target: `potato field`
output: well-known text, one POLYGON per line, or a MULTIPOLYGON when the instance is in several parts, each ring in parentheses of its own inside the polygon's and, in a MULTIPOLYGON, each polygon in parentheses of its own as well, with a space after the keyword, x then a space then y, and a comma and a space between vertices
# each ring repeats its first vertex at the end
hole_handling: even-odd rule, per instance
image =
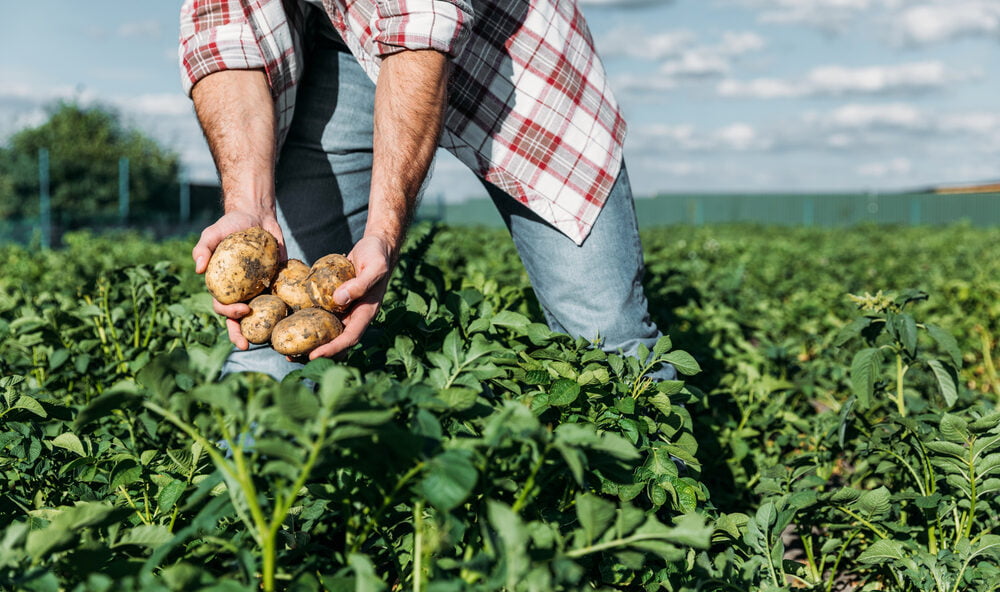
POLYGON ((643 363, 549 331, 506 232, 425 225, 415 226, 378 320, 346 359, 314 361, 281 382, 256 374, 218 375, 231 345, 189 257, 193 239, 153 242, 136 235, 68 235, 58 251, 0 245, 0 590, 57 591, 565 591, 589 590, 986 592, 1000 587, 1000 231, 953 227, 819 229, 739 226, 671 227, 644 232, 651 316, 667 334, 643 363), (675 364, 682 380, 655 384, 644 378, 660 361, 675 364))

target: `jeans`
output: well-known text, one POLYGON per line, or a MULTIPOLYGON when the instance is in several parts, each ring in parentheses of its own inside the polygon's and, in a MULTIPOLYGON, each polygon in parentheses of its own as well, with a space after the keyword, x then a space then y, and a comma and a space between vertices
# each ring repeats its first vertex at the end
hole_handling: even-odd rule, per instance
MULTIPOLYGON (((374 85, 349 53, 321 40, 311 56, 298 92, 295 115, 276 167, 277 211, 289 258, 297 258, 309 264, 327 253, 347 253, 362 236, 367 217, 372 160, 374 85)), ((486 188, 508 227, 551 329, 590 339, 601 338, 604 350, 634 354, 640 343, 651 348, 661 334, 650 320, 641 281, 644 267, 630 183, 624 167, 587 240, 580 246, 490 183, 486 188)), ((233 351, 222 372, 260 371, 279 379, 300 366, 264 345, 233 351)), ((666 364, 651 375, 658 380, 674 379, 674 368, 666 364)))

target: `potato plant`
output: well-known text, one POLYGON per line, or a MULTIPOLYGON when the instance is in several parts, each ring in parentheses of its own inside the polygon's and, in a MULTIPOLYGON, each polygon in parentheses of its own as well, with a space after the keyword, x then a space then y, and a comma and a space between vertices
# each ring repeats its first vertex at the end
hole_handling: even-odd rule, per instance
MULTIPOLYGON (((343 361, 314 361, 280 383, 258 374, 217 375, 230 348, 200 278, 190 270, 190 241, 151 243, 136 237, 71 236, 63 252, 0 246, 0 589, 21 590, 740 590, 879 590, 955 592, 997 590, 1000 511, 1000 387, 995 364, 1000 321, 1000 232, 959 227, 939 229, 859 229, 676 228, 645 233, 648 291, 652 316, 669 335, 637 360, 548 331, 511 242, 503 234, 423 225, 414 231, 377 322, 343 361), (645 376, 663 361, 676 365, 682 380, 653 385, 645 376)), ((302 287, 301 269, 271 286, 302 287)))

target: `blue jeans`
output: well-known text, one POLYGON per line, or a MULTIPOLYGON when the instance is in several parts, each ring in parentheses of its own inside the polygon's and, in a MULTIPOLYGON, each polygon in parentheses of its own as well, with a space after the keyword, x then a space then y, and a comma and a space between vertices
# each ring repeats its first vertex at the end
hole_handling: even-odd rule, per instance
MULTIPOLYGON (((297 258, 308 264, 327 253, 347 253, 362 236, 367 218, 372 161, 374 85, 349 53, 321 40, 311 57, 298 92, 294 119, 276 168, 277 217, 283 231, 289 258, 297 258)), ((505 221, 524 264, 549 326, 555 331, 591 339, 602 338, 604 350, 634 354, 640 343, 650 348, 661 335, 649 317, 642 285, 643 260, 630 184, 624 167, 587 240, 580 246, 493 185, 486 188, 505 221)), ((245 351, 234 350, 222 371, 261 371, 279 379, 300 366, 264 345, 245 351)), ((665 366, 652 375, 659 380, 675 378, 674 368, 665 366)))

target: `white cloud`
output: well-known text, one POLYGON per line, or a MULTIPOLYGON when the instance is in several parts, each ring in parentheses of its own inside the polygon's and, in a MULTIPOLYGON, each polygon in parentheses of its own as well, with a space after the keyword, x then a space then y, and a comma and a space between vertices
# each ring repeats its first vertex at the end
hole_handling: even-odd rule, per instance
POLYGON ((792 24, 804 24, 826 30, 840 30, 858 17, 876 8, 897 5, 902 0, 724 0, 728 3, 745 6, 758 12, 758 19, 762 22, 792 24))
POLYGON ((691 125, 654 125, 638 130, 634 143, 635 147, 656 152, 713 152, 717 151, 740 152, 759 150, 767 150, 771 147, 772 139, 763 136, 751 125, 741 122, 736 122, 714 130, 702 131, 691 125))
POLYGON ((858 166, 856 172, 860 175, 866 177, 876 177, 905 176, 912 172, 913 168, 912 162, 908 159, 904 157, 897 157, 886 161, 865 163, 858 166))
POLYGON ((192 103, 186 96, 180 93, 162 93, 160 94, 146 94, 133 97, 122 97, 115 101, 124 109, 145 115, 156 116, 180 116, 192 114, 192 103))
POLYGON ((579 0, 579 4, 592 6, 615 7, 638 7, 664 5, 672 3, 674 0, 579 0))
POLYGON ((658 71, 650 73, 621 75, 615 79, 615 87, 626 91, 655 92, 674 88, 683 81, 713 79, 725 76, 731 72, 735 62, 766 47, 766 40, 756 33, 747 31, 723 31, 714 42, 705 42, 692 32, 683 30, 663 32, 651 35, 643 33, 641 28, 626 27, 613 30, 599 41, 600 48, 609 48, 604 55, 622 55, 647 61, 660 60, 658 71))
POLYGON ((765 99, 815 97, 819 96, 832 97, 859 95, 909 94, 938 90, 960 81, 972 78, 974 74, 952 71, 941 61, 925 61, 886 66, 878 66, 855 68, 834 65, 817 67, 807 73, 801 80, 791 80, 768 78, 759 78, 746 81, 731 79, 720 82, 716 90, 720 96, 765 99))
POLYGON ((1000 111, 966 111, 940 114, 920 109, 913 105, 904 103, 870 104, 853 103, 844 105, 825 113, 810 112, 803 115, 801 125, 805 128, 843 135, 876 132, 917 133, 929 138, 933 137, 958 136, 986 138, 1000 137, 1000 111))
POLYGON ((1000 39, 1000 4, 994 0, 950 0, 946 2, 926 3, 902 9, 893 21, 896 38, 906 44, 922 45, 948 41, 961 37, 974 36, 990 36, 1000 39))
POLYGON ((147 20, 143 21, 139 21, 123 23, 117 27, 117 34, 122 37, 127 38, 152 38, 159 37, 162 33, 162 22, 155 20, 147 20))
POLYGON ((668 31, 652 33, 639 26, 624 26, 613 29, 596 41, 601 54, 608 57, 617 56, 625 56, 645 60, 658 60, 676 56, 697 41, 697 35, 691 31, 683 30, 668 31))

